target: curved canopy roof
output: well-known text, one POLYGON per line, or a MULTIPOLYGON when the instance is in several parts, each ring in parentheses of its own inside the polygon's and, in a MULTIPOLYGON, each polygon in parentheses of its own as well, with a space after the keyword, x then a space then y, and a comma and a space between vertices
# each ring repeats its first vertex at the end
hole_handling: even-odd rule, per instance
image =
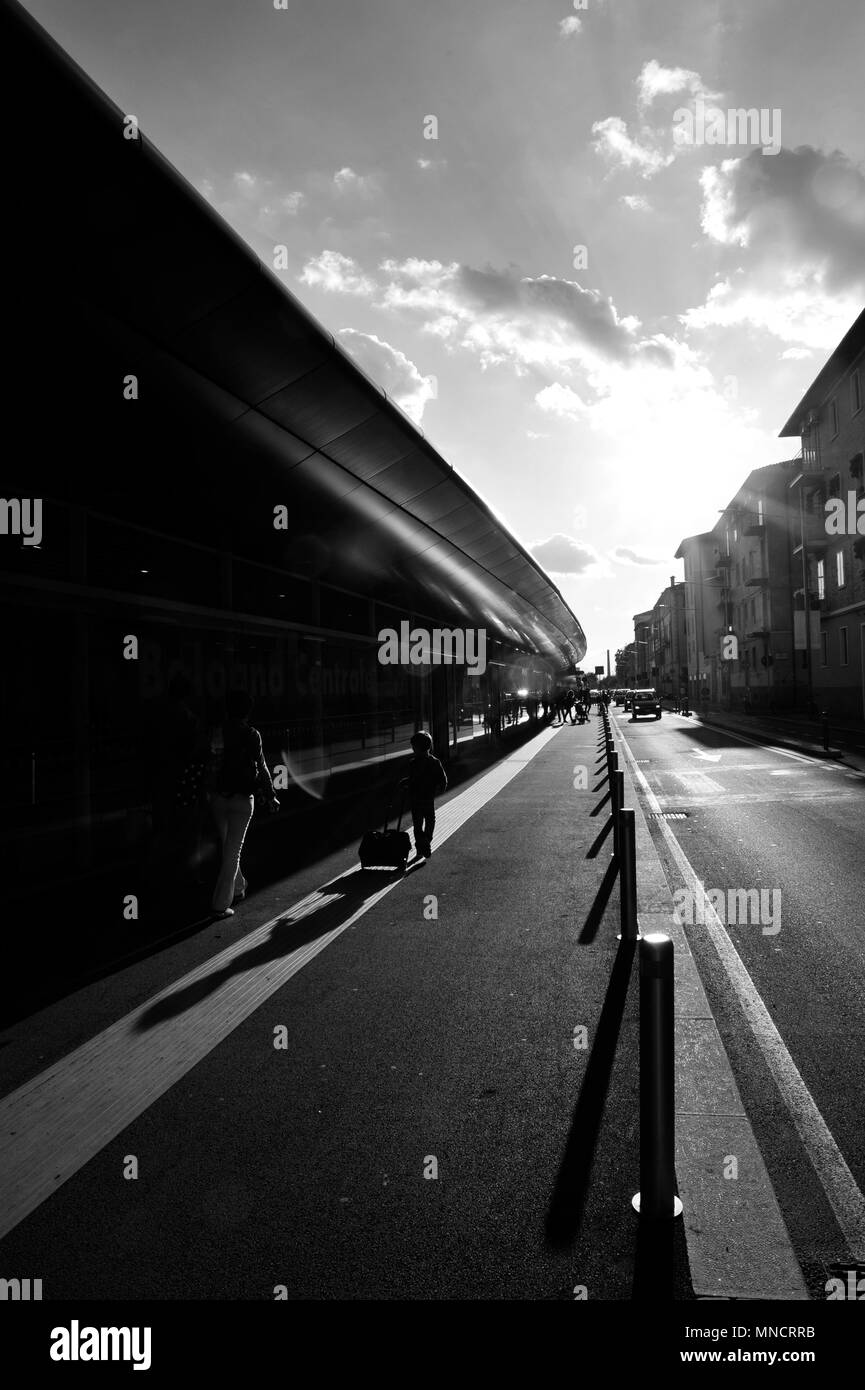
MULTIPOLYGON (((45 225, 46 208, 68 209, 61 237, 64 284, 53 288, 58 315, 66 292, 91 334, 102 333, 141 371, 155 374, 164 389, 203 419, 214 445, 208 490, 237 534, 248 526, 237 491, 288 503, 295 523, 283 546, 302 535, 319 537, 328 555, 327 580, 380 595, 424 592, 431 614, 463 615, 468 623, 486 626, 491 636, 545 656, 560 668, 578 664, 587 649, 581 625, 545 572, 379 386, 362 373, 327 331, 145 138, 124 139, 124 116, 17 5, 6 12, 14 49, 5 50, 34 111, 20 111, 12 143, 19 172, 39 170, 25 217, 28 253, 56 277, 57 217, 45 225), (62 140, 45 137, 46 112, 62 113, 62 140)), ((273 551, 272 510, 268 505, 268 557, 293 566, 273 551)))

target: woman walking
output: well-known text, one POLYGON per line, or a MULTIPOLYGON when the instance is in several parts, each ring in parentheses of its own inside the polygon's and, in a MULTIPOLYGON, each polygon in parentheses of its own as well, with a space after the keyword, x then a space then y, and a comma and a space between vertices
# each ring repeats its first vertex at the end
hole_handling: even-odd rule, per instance
POLYGON ((222 748, 213 749, 218 758, 212 807, 222 846, 222 861, 212 900, 213 913, 226 917, 233 914, 232 902, 245 898, 247 883, 240 865, 241 852, 254 809, 257 791, 272 811, 279 809, 279 801, 275 798, 271 777, 264 758, 261 734, 248 723, 253 701, 245 691, 230 691, 226 701, 227 719, 222 729, 222 748))

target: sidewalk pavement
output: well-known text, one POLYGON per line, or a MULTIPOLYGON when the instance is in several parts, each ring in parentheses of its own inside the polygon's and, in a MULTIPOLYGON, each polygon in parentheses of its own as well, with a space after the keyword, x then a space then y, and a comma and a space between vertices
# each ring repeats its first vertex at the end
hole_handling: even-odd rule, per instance
MULTIPOLYGON (((44 1270, 54 1297, 201 1297, 267 1297, 274 1282, 301 1298, 592 1299, 807 1296, 681 927, 673 922, 670 889, 633 789, 631 761, 618 738, 628 804, 636 808, 639 925, 673 935, 676 950, 677 1176, 685 1217, 668 1223, 641 1223, 630 1203, 639 1186, 639 977, 634 944, 617 942, 619 904, 600 716, 583 724, 545 730, 441 803, 434 855, 401 878, 359 873, 353 849, 333 856, 324 867, 336 875, 297 904, 310 875, 247 901, 233 922, 232 943, 154 996, 130 968, 112 1012, 110 982, 97 993, 99 1035, 67 1056, 51 1042, 52 1010, 41 1015, 35 1033, 55 1062, 0 1101, 0 1129, 7 1138, 0 1208, 17 1204, 0 1249, 5 1264, 44 1270), (129 1184, 116 1184, 118 1154, 146 1146, 159 1163, 143 1210, 128 1218, 129 1184), (225 1223, 214 1223, 214 1159, 230 1192, 225 1223), (738 1154, 744 1177, 724 1182, 723 1163, 738 1154), (288 1026, 290 1050, 274 1054, 273 1033, 288 1026), (86 1215, 88 1241, 66 1240, 86 1215)), ((30 1036, 25 1023, 7 1039, 14 1057, 30 1036)))
MULTIPOLYGON (((856 770, 865 771, 865 726, 858 724, 829 722, 829 750, 824 749, 822 727, 819 721, 794 720, 773 716, 739 714, 721 709, 710 708, 701 712, 696 710, 690 712, 695 722, 727 729, 760 740, 768 741, 815 757, 830 758, 856 770)), ((672 703, 666 696, 663 701, 665 708, 672 709, 672 703)))

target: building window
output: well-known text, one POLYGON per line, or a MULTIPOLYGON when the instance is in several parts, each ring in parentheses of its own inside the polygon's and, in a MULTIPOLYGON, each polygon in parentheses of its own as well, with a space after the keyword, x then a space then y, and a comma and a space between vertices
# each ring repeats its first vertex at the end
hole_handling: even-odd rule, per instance
POLYGON ((824 667, 828 666, 829 662, 828 637, 830 635, 826 632, 821 632, 821 663, 824 667))
POLYGON ((840 666, 848 666, 848 628, 845 626, 840 628, 840 666))
POLYGON ((836 576, 837 586, 839 589, 845 587, 845 577, 844 554, 843 550, 839 550, 836 554, 836 576))
POLYGON ((861 407, 861 387, 859 370, 856 370, 851 377, 851 412, 853 415, 857 414, 861 407))
POLYGON ((830 438, 834 437, 838 432, 838 424, 837 405, 835 399, 829 402, 829 434, 830 438))
POLYGON ((764 524, 764 504, 761 496, 757 501, 757 522, 760 526, 764 524))
POLYGON ((825 598, 825 561, 821 559, 817 561, 817 597, 821 599, 825 598))

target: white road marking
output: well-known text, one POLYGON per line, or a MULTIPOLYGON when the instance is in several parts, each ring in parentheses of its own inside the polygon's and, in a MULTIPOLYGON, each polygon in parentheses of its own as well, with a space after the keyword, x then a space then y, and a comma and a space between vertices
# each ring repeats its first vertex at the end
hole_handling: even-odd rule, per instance
MULTIPOLYGON (((865 1198, 801 1076, 748 971, 707 897, 699 880, 667 821, 660 816, 657 823, 689 889, 702 904, 705 924, 742 1009, 794 1123, 848 1246, 851 1259, 865 1263, 865 1198)), ((623 745, 633 773, 653 810, 662 808, 624 741, 623 745)))
MULTIPOLYGON (((398 877, 363 898, 346 919, 292 950, 289 938, 281 951, 271 946, 275 932, 310 918, 345 898, 346 886, 360 870, 358 866, 303 898, 170 985, 0 1101, 0 1237, 8 1233, 195 1066, 293 976, 403 881, 398 877)), ((548 728, 440 808, 436 817, 436 849, 510 782, 558 731, 548 728)))
POLYGON ((695 795, 699 794, 723 796, 725 792, 725 788, 701 772, 689 772, 675 772, 671 774, 684 785, 686 793, 695 795))

